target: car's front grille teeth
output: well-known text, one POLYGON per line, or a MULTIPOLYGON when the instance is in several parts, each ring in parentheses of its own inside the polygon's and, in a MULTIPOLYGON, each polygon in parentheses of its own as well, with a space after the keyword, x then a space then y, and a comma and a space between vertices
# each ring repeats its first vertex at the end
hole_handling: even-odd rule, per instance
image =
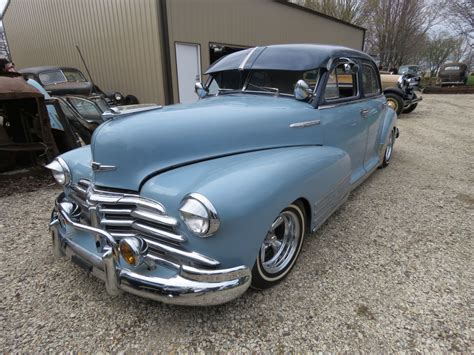
POLYGON ((177 264, 212 268, 217 266, 220 262, 199 253, 186 251, 181 244, 186 242, 186 237, 177 232, 178 221, 174 218, 167 215, 163 206, 156 202, 134 194, 119 192, 114 192, 110 190, 98 190, 87 180, 81 180, 73 186, 70 196, 81 206, 83 221, 108 232, 117 240, 127 237, 139 236, 147 242, 151 254, 177 264))

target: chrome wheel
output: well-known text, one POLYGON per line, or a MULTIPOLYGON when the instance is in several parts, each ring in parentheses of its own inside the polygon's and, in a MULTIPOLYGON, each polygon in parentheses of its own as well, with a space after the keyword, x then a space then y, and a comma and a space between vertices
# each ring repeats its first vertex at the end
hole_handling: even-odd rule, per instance
POLYGON ((295 212, 285 210, 281 213, 274 222, 269 230, 260 250, 260 259, 262 262, 262 266, 264 271, 270 274, 276 274, 286 268, 298 249, 301 230, 300 220, 295 212))
POLYGON ((282 211, 272 223, 259 249, 254 267, 252 271, 252 287, 262 289, 270 287, 277 283, 286 276, 293 266, 300 252, 305 232, 305 211, 303 205, 299 202, 289 206, 282 211))
POLYGON ((393 151, 393 147, 394 135, 392 132, 389 137, 389 140, 386 148, 385 155, 385 160, 387 163, 390 159, 393 151))
POLYGON ((398 102, 395 100, 389 98, 388 100, 387 98, 387 105, 392 109, 397 112, 398 108, 398 102))

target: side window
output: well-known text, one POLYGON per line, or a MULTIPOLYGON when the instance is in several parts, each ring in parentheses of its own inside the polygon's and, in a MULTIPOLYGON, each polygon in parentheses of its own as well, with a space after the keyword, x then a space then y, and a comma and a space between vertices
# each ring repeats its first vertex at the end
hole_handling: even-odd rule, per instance
POLYGON ((357 81, 357 71, 354 70, 354 65, 347 63, 340 63, 330 72, 328 80, 326 85, 325 92, 324 96, 327 101, 350 98, 358 96, 357 81))
POLYGON ((83 118, 89 121, 93 121, 102 122, 102 113, 95 104, 89 101, 81 99, 73 98, 69 98, 69 101, 72 105, 83 118))
POLYGON ((379 81, 377 77, 377 74, 375 70, 371 65, 367 64, 363 64, 362 67, 362 84, 365 97, 366 96, 372 96, 380 94, 380 90, 379 81))

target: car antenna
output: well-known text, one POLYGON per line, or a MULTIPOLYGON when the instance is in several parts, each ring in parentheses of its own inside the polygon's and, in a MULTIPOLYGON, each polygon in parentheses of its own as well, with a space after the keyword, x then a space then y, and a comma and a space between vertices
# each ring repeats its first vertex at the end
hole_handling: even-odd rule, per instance
POLYGON ((82 54, 80 49, 78 45, 76 43, 76 48, 79 54, 83 64, 89 77, 92 84, 92 89, 90 90, 94 90, 95 86, 96 87, 92 76, 89 70, 82 54))

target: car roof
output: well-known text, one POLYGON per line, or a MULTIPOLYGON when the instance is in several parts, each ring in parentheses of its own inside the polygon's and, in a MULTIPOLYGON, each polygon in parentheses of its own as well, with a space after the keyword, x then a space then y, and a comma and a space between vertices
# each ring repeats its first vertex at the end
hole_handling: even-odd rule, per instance
POLYGON ((319 68, 327 68, 334 59, 346 57, 358 58, 373 61, 370 56, 360 51, 345 47, 328 45, 314 44, 286 44, 284 45, 273 45, 261 47, 255 47, 236 52, 228 55, 220 59, 209 67, 205 74, 213 73, 228 70, 256 70, 260 69, 275 70, 281 70, 304 71, 319 68))
POLYGON ((79 69, 72 67, 49 66, 48 66, 36 66, 38 67, 33 67, 23 68, 19 70, 18 71, 18 72, 23 73, 27 73, 38 74, 49 71, 58 70, 72 70, 79 71, 79 69))

